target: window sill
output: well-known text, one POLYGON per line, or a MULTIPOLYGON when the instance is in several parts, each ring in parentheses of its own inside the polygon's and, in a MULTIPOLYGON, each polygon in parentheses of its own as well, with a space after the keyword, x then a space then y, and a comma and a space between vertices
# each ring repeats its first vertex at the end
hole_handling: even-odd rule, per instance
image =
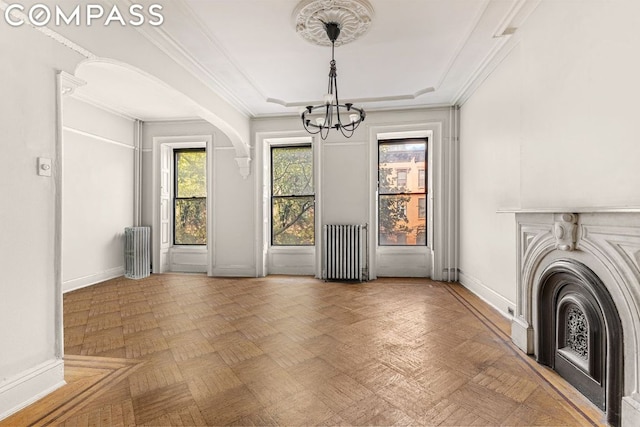
POLYGON ((269 250, 271 253, 282 254, 311 254, 315 253, 315 246, 270 246, 269 250))

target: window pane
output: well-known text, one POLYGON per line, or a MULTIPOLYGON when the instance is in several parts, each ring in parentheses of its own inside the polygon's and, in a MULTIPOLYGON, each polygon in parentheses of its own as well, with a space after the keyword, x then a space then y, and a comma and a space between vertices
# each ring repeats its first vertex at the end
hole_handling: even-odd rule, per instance
POLYGON ((206 199, 182 199, 176 200, 175 209, 175 231, 174 242, 178 245, 204 245, 207 243, 206 236, 206 199))
POLYGON ((420 200, 426 200, 418 195, 381 195, 379 198, 379 213, 378 217, 379 225, 379 245, 426 245, 426 208, 423 216, 421 218, 420 200))
POLYGON ((314 245, 314 238, 315 234, 314 227, 314 196, 309 197, 279 198, 273 198, 272 221, 273 245, 314 245))
POLYGON ((299 147, 272 147, 272 196, 310 195, 314 193, 313 172, 313 158, 312 151, 310 146, 303 146, 299 147))
POLYGON ((379 190, 380 194, 395 194, 399 193, 424 192, 424 189, 419 187, 419 170, 424 170, 426 167, 426 141, 413 140, 406 142, 383 142, 379 144, 379 190))
POLYGON ((402 169, 404 170, 397 170, 397 178, 396 183, 398 188, 402 188, 406 186, 407 182, 407 172, 409 171, 402 169))
POLYGON ((418 200, 418 218, 425 218, 426 216, 426 198, 422 197, 421 196, 418 200))
POLYGON ((192 151, 175 151, 176 161, 176 197, 180 198, 199 197, 206 197, 206 152, 203 150, 196 150, 192 151))

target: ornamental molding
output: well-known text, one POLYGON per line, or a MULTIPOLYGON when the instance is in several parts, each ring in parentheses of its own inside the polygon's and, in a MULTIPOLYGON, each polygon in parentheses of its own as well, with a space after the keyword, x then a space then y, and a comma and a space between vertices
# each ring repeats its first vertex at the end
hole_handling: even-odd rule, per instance
POLYGON ((75 76, 64 71, 59 71, 60 90, 62 95, 73 95, 76 89, 83 86, 87 84, 87 82, 75 76))
POLYGON ((576 214, 568 213, 562 213, 554 224, 554 236, 556 240, 556 248, 563 251, 572 251, 576 248, 577 226, 577 220, 578 216, 576 214))
POLYGON ((355 41, 369 30, 374 14, 373 6, 366 0, 303 0, 295 9, 292 17, 296 32, 307 41, 316 45, 325 46, 331 46, 331 42, 327 36, 323 22, 333 22, 338 23, 341 31, 339 38, 335 41, 335 46, 340 46, 355 41))
POLYGON ((247 179, 250 174, 251 170, 250 171, 251 158, 249 157, 236 157, 235 160, 239 169, 239 171, 241 175, 244 179, 247 179))

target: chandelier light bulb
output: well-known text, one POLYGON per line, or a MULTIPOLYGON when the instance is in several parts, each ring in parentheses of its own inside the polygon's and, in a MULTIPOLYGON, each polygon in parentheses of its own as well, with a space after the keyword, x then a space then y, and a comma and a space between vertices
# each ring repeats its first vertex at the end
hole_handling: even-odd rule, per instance
POLYGON ((360 116, 357 114, 350 114, 349 116, 351 124, 352 123, 354 123, 359 120, 360 116))
POLYGON ((325 123, 325 118, 321 117, 317 117, 319 118, 316 118, 316 123, 318 126, 319 127, 323 127, 325 123))

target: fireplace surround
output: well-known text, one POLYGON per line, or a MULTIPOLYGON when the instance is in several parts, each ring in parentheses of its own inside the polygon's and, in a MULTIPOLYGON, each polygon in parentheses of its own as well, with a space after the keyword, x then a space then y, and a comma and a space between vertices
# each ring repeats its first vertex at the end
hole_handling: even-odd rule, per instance
POLYGON ((553 209, 549 210, 521 210, 515 212, 517 228, 517 282, 516 309, 512 323, 512 340, 522 351, 534 356, 538 362, 552 367, 605 412, 609 423, 613 425, 634 426, 640 425, 640 272, 640 209, 553 209))

